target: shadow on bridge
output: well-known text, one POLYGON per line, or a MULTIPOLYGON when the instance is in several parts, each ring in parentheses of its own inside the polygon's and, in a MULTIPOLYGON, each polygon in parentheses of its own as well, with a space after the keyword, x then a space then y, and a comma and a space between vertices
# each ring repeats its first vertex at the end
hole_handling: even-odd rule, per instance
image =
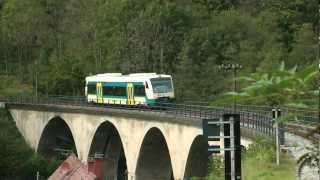
POLYGON ((126 180, 128 175, 127 174, 127 164, 126 159, 123 148, 122 142, 118 132, 114 125, 109 122, 105 122, 100 125, 95 133, 90 149, 88 162, 93 162, 95 166, 94 169, 95 173, 102 179, 109 179, 126 180), (101 161, 101 163, 98 162, 101 161))
POLYGON ((69 127, 66 123, 65 121, 58 117, 54 117, 56 118, 51 119, 47 125, 45 127, 41 136, 38 147, 38 152, 46 158, 50 159, 51 158, 65 159, 69 154, 73 152, 73 153, 77 154, 77 150, 75 144, 75 142, 73 136, 69 127))
POLYGON ((137 180, 148 180, 146 179, 155 180, 173 180, 173 173, 170 155, 166 140, 161 131, 157 128, 151 128, 145 136, 140 150, 139 155, 136 173, 137 180))
POLYGON ((207 138, 201 135, 198 135, 194 140, 191 146, 188 157, 185 172, 184 179, 189 179, 192 177, 204 177, 207 175, 208 169, 208 163, 210 154, 208 152, 208 142, 207 138))

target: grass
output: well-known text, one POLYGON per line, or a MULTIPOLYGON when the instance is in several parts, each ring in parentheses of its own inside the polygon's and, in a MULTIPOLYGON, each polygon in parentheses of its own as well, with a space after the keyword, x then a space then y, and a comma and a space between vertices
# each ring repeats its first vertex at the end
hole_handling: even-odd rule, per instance
POLYGON ((281 161, 279 166, 275 165, 277 164, 273 162, 264 162, 254 157, 250 157, 243 160, 242 165, 242 179, 249 180, 292 180, 296 179, 295 162, 292 158, 287 155, 282 155, 281 161))
MULTIPOLYGON (((245 180, 296 180, 296 164, 295 160, 286 154, 281 154, 280 165, 278 166, 276 165, 275 154, 275 149, 274 151, 275 144, 267 138, 259 137, 255 141, 246 151, 242 153, 242 179, 245 180)), ((209 176, 205 179, 210 180, 224 180, 224 172, 223 165, 219 157, 212 157, 210 165, 210 169, 209 176)))
MULTIPOLYGON (((245 180, 292 180, 296 179, 295 161, 292 158, 285 154, 282 154, 281 157, 280 165, 278 167, 275 162, 262 161, 260 158, 256 157, 245 157, 242 161, 242 179, 245 180)), ((220 175, 217 175, 217 170, 214 171, 216 172, 211 172, 211 176, 210 174, 207 180, 224 180, 223 169, 220 169, 220 175)))

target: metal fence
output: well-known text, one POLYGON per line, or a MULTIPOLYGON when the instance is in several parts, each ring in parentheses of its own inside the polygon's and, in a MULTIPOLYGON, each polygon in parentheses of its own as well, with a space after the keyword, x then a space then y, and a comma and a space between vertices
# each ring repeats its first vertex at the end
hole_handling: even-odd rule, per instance
MULTIPOLYGON (((320 123, 319 118, 319 110, 313 109, 300 108, 296 108, 284 106, 282 106, 276 107, 282 110, 282 117, 287 117, 286 119, 291 122, 303 124, 308 125, 315 125, 320 123)), ((261 114, 270 117, 272 117, 272 109, 274 109, 274 107, 266 106, 243 105, 242 106, 241 104, 236 106, 237 111, 244 112, 253 112, 257 114, 261 114)), ((231 106, 222 106, 225 108, 231 108, 231 106)))

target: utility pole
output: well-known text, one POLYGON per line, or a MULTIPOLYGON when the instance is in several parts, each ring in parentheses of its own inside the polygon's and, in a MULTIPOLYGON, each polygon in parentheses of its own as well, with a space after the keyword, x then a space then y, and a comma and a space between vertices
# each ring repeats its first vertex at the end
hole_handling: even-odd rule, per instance
MULTIPOLYGON (((240 64, 234 63, 236 64, 229 63, 227 64, 223 64, 219 65, 219 69, 224 69, 222 70, 228 71, 232 70, 233 72, 234 85, 233 89, 236 94, 237 92, 237 80, 236 82, 237 75, 237 71, 243 68, 244 67, 240 64)), ((236 96, 234 93, 233 98, 233 107, 235 113, 236 111, 236 104, 237 104, 236 100, 236 96)))
POLYGON ((234 131, 234 117, 230 117, 229 120, 231 122, 230 125, 230 136, 233 138, 230 138, 230 147, 232 150, 230 152, 231 156, 230 154, 231 160, 231 180, 235 180, 235 176, 236 172, 235 167, 235 140, 234 136, 235 138, 234 131))

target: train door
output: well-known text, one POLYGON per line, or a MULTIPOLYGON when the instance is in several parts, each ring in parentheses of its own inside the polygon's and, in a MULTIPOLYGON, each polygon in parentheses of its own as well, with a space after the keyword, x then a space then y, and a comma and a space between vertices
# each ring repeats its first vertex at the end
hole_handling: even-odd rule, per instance
POLYGON ((132 83, 128 83, 127 86, 127 104, 130 105, 134 105, 134 87, 132 83))
POLYGON ((96 87, 97 89, 97 103, 103 103, 103 94, 102 83, 97 83, 96 87))

